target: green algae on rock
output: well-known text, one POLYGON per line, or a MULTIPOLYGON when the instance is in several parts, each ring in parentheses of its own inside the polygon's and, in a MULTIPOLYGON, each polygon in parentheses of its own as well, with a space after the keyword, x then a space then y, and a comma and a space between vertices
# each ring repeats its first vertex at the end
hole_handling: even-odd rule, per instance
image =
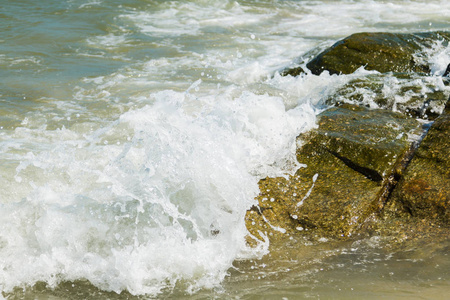
POLYGON ((259 205, 248 211, 246 221, 250 233, 255 236, 270 235, 272 240, 285 234, 302 234, 311 230, 324 236, 339 237, 352 235, 369 215, 381 209, 383 204, 379 202, 392 174, 403 159, 409 152, 413 141, 407 137, 419 137, 422 132, 421 124, 416 120, 397 113, 381 110, 370 110, 366 108, 346 104, 325 111, 319 115, 319 128, 299 137, 298 161, 308 167, 298 169, 295 175, 284 178, 267 178, 260 181, 260 194, 257 198, 259 205))
MULTIPOLYGON (((438 74, 430 74, 430 67, 426 61, 430 51, 436 51, 435 46, 441 42, 440 48, 448 44, 450 40, 450 32, 431 32, 412 34, 382 33, 356 33, 338 42, 313 58, 306 66, 316 75, 326 71, 332 74, 351 74, 361 67, 379 72, 367 74, 351 80, 336 91, 332 96, 325 100, 325 104, 332 105, 339 103, 348 103, 367 106, 373 108, 383 108, 401 112, 410 116, 431 120, 440 115, 450 94, 448 71, 442 77, 438 74)), ((296 76, 304 72, 301 67, 287 69, 281 72, 283 76, 287 75, 296 76)))
MULTIPOLYGON (((400 73, 416 72, 423 73, 430 73, 430 68, 422 59, 424 48, 431 48, 436 41, 445 41, 447 44, 450 39, 450 33, 446 32, 430 32, 411 34, 376 32, 378 33, 356 33, 337 42, 331 47, 322 52, 305 65, 314 74, 318 75, 327 70, 331 74, 351 74, 361 67, 363 67, 367 70, 373 70, 383 73, 391 72, 400 73)), ((297 68, 283 70, 282 74, 295 76, 303 71, 297 68)))

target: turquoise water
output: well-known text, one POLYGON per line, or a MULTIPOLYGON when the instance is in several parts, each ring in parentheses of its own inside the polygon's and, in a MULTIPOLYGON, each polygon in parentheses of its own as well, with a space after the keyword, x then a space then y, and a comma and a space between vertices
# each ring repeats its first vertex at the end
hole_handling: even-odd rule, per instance
MULTIPOLYGON (((433 246, 429 256, 403 260, 371 243, 362 245, 324 243, 314 244, 299 242, 279 252, 263 242, 255 250, 246 247, 245 211, 255 203, 259 178, 286 174, 296 169, 295 136, 314 127, 316 115, 324 106, 325 99, 348 81, 368 74, 363 69, 349 76, 309 75, 296 78, 278 76, 277 71, 307 59, 345 36, 362 31, 412 32, 450 29, 450 3, 446 1, 180 1, 32 0, 10 1, 0 1, 0 217, 0 287, 5 298, 109 298, 158 297, 272 299, 362 297, 380 285, 389 287, 380 294, 390 298, 411 296, 437 299, 449 289, 447 247, 433 246)), ((450 48, 437 44, 427 58, 433 73, 429 81, 437 86, 450 58, 450 48)), ((395 101, 405 101, 395 95, 399 82, 387 83, 395 101)))

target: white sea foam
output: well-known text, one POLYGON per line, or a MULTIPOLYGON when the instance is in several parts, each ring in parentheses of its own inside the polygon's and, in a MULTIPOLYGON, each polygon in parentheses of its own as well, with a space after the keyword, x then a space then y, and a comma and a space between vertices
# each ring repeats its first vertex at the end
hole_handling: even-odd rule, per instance
POLYGON ((127 39, 126 35, 115 35, 110 33, 110 34, 102 36, 98 36, 93 38, 89 38, 87 41, 89 45, 101 48, 102 47, 110 48, 122 46, 126 43, 127 39))
POLYGON ((431 72, 433 75, 442 76, 444 73, 447 67, 450 63, 450 45, 444 45, 442 41, 437 41, 432 48, 425 50, 427 63, 431 66, 431 72))
POLYGON ((17 129, 12 138, 27 137, 28 142, 19 147, 35 149, 26 155, 14 155, 22 162, 16 167, 15 182, 8 183, 28 190, 24 200, 6 199, 1 208, 0 256, 4 258, 0 275, 3 289, 9 290, 18 285, 43 280, 53 286, 62 280, 85 278, 100 288, 119 292, 125 288, 133 294, 158 293, 162 288, 171 287, 180 279, 191 281, 191 290, 201 287, 211 287, 221 282, 234 259, 248 252, 244 239, 247 233, 244 222, 245 211, 253 204, 258 191, 257 181, 260 176, 281 174, 295 164, 295 136, 302 130, 306 130, 314 125, 314 110, 307 104, 287 111, 281 98, 245 92, 235 99, 211 96, 197 97, 191 93, 202 81, 198 81, 185 92, 163 91, 151 95, 153 104, 122 114, 118 120, 103 128, 90 133, 76 132, 66 129, 50 132, 46 131, 17 129), (40 151, 33 143, 45 143, 48 151, 40 151))

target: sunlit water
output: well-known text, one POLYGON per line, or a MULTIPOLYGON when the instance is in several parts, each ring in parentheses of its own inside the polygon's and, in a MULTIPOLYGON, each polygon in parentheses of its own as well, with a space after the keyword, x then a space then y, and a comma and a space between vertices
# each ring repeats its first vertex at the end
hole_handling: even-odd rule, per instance
MULTIPOLYGON (((285 251, 269 250, 267 241, 252 249, 246 246, 245 211, 255 203, 259 178, 286 174, 295 170, 295 136, 315 126, 315 115, 325 108, 325 100, 349 80, 370 74, 363 70, 349 76, 306 75, 295 78, 279 76, 278 71, 308 58, 350 34, 363 31, 413 32, 450 29, 450 1, 262 1, 28 0, 12 1, 0 0, 0 287, 5 297, 103 298, 163 297, 274 299, 304 297, 365 297, 378 292, 387 297, 439 297, 449 291, 447 247, 439 248, 424 262, 423 258, 397 259, 394 253, 378 249, 378 241, 367 241, 362 244, 299 243, 286 246, 285 251)), ((427 58, 433 73, 427 82, 446 89, 440 78, 450 60, 450 49, 438 43, 427 58)), ((399 82, 387 77, 387 87, 395 101, 404 101, 394 95, 399 82)))

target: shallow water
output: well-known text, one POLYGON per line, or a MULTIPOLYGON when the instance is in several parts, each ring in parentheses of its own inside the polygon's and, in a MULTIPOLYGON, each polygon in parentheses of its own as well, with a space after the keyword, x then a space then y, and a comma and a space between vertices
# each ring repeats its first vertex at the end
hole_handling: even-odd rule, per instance
MULTIPOLYGON (((282 248, 272 249, 271 253, 258 260, 236 261, 225 279, 220 286, 212 289, 202 289, 193 294, 186 293, 186 285, 182 283, 174 290, 164 292, 155 298, 162 299, 363 299, 446 299, 450 287, 448 279, 450 275, 449 242, 429 243, 425 240, 409 243, 407 247, 401 246, 386 237, 373 237, 360 240, 341 242, 327 240, 323 238, 313 243, 307 240, 286 240, 282 248)), ((46 289, 44 284, 38 284, 34 288, 23 291, 17 289, 13 298, 58 299, 84 299, 88 298, 105 299, 154 299, 149 296, 134 296, 124 292, 120 294, 102 291, 83 281, 61 283, 55 290, 46 289)))
MULTIPOLYGON (((412 32, 449 29, 450 4, 446 1, 185 1, 20 0, 0 3, 0 206, 0 289, 9 298, 81 298, 100 297, 121 299, 138 297, 187 298, 254 298, 279 299, 283 297, 366 297, 376 287, 383 285, 382 296, 402 298, 407 296, 437 298, 448 289, 448 260, 445 250, 404 263, 385 250, 367 246, 352 251, 352 245, 328 242, 308 244, 302 241, 279 252, 263 242, 255 249, 248 249, 245 243, 246 230, 244 220, 245 211, 254 204, 260 178, 285 174, 295 170, 295 136, 314 127, 316 114, 326 107, 325 100, 351 79, 374 75, 363 70, 347 76, 320 76, 280 77, 276 72, 295 63, 300 63, 341 38, 359 31, 412 32)), ((432 65, 432 74, 426 82, 450 93, 440 78, 450 60, 450 48, 438 43, 425 59, 432 65)), ((394 103, 406 100, 395 93, 403 83, 387 76, 384 80, 387 93, 394 103)), ((376 107, 368 93, 367 104, 376 107)), ((431 248, 448 249, 439 244, 431 248)))

